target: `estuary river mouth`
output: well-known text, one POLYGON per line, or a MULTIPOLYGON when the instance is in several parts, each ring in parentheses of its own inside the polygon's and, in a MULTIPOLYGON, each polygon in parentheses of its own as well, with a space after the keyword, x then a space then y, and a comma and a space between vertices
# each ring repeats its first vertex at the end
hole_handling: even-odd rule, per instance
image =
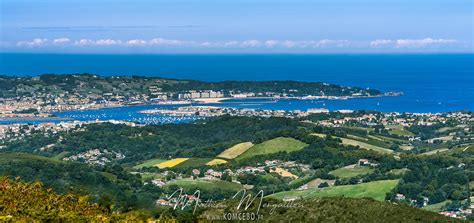
MULTIPOLYGON (((409 96, 402 95, 393 97, 353 98, 341 100, 333 100, 323 99, 311 100, 289 99, 248 98, 242 99, 227 99, 217 103, 168 104, 158 104, 136 105, 84 110, 75 110, 56 112, 52 113, 55 117, 49 118, 0 119, 0 124, 25 123, 35 123, 73 121, 118 120, 131 121, 146 124, 160 124, 189 122, 204 118, 196 115, 178 116, 172 116, 156 114, 147 114, 141 113, 141 111, 155 109, 172 109, 187 106, 211 106, 246 109, 281 110, 289 111, 296 110, 305 111, 309 109, 318 108, 325 108, 330 111, 343 110, 369 110, 385 112, 437 113, 438 112, 447 112, 467 109, 456 107, 456 102, 450 103, 443 103, 434 99, 430 100, 413 99, 409 96)), ((474 110, 472 108, 467 110, 474 110)))

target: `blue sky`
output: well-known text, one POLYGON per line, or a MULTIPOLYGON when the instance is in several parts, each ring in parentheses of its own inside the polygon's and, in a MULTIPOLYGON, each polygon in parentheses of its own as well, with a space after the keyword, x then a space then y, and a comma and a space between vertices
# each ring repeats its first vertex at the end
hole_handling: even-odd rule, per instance
POLYGON ((206 53, 210 52, 225 53, 235 52, 240 53, 254 52, 259 53, 291 53, 404 52, 473 52, 474 8, 472 0, 321 0, 199 0, 129 0, 0 0, 1 14, 0 46, 2 52, 72 52, 103 53, 206 53))

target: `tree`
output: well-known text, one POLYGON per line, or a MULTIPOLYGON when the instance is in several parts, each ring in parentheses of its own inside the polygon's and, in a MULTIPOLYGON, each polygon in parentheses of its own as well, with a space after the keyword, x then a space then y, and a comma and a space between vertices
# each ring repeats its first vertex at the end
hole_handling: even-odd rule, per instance
POLYGON ((221 177, 221 180, 227 181, 231 182, 232 181, 232 177, 226 172, 224 172, 221 177))
POLYGON ((318 188, 322 188, 329 187, 329 184, 326 182, 321 183, 318 187, 318 188))

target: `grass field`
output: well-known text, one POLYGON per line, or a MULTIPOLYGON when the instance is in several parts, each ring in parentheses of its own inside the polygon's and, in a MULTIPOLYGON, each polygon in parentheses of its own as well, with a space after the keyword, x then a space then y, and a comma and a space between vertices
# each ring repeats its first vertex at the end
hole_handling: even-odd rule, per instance
POLYGON ((60 161, 70 153, 65 151, 63 152, 62 152, 52 157, 50 158, 54 160, 60 161))
POLYGON ((178 164, 173 167, 183 167, 190 168, 188 167, 196 168, 201 167, 207 165, 207 163, 214 159, 212 158, 190 158, 186 160, 185 161, 178 164))
POLYGON ((351 139, 343 138, 339 138, 341 139, 343 144, 349 145, 358 146, 365 149, 372 150, 383 153, 393 153, 393 150, 392 150, 377 146, 351 139))
POLYGON ((456 125, 458 126, 450 127, 443 127, 439 129, 436 130, 436 132, 442 133, 448 131, 459 129, 461 129, 467 127, 467 125, 456 125))
POLYGON ((133 167, 133 169, 139 169, 145 167, 149 167, 156 166, 156 165, 166 161, 167 160, 161 159, 151 159, 133 167))
POLYGON ((385 194, 392 190, 398 183, 398 180, 383 180, 377 181, 353 185, 346 185, 320 189, 311 189, 299 191, 286 191, 277 193, 269 196, 277 199, 290 198, 305 198, 328 197, 332 197, 341 196, 355 198, 361 198, 366 197, 381 201, 385 200, 385 194))
POLYGON ((320 184, 325 182, 329 184, 330 187, 334 186, 335 182, 335 180, 329 180, 318 178, 315 179, 307 183, 308 184, 308 188, 310 189, 314 189, 318 188, 320 184))
MULTIPOLYGON (((339 138, 340 138, 342 142, 342 144, 349 145, 358 146, 361 148, 369 150, 373 150, 382 153, 393 153, 393 150, 392 150, 378 146, 352 139, 346 138, 336 137, 339 138)), ((325 134, 315 133, 314 133, 310 135, 312 135, 323 138, 327 136, 325 134)))
POLYGON ((348 133, 347 138, 361 141, 368 141, 368 139, 366 138, 354 135, 349 135, 348 133))
POLYGON ((329 173, 337 177, 342 178, 350 178, 355 176, 367 174, 375 172, 374 171, 374 170, 366 166, 351 165, 349 166, 343 167, 332 171, 330 172, 329 173))
POLYGON ((387 127, 391 129, 390 132, 392 134, 394 134, 402 136, 414 136, 415 134, 409 131, 404 129, 402 125, 388 125, 387 127))
POLYGON ((165 175, 160 173, 146 172, 142 173, 140 173, 141 177, 143 182, 145 182, 149 180, 157 179, 161 179, 165 178, 165 175))
POLYGON ((446 200, 444 201, 439 203, 428 205, 422 208, 422 209, 430 211, 437 212, 441 211, 441 210, 446 204, 450 202, 450 200, 446 200))
POLYGON ((383 140, 388 141, 393 143, 394 142, 398 142, 402 144, 406 144, 410 142, 408 140, 393 138, 394 137, 390 137, 379 135, 377 135, 377 137, 383 140))
POLYGON ((246 151, 254 145, 253 143, 249 142, 244 142, 235 145, 227 149, 218 155, 217 157, 228 159, 233 159, 237 157, 246 151))
POLYGON ((168 186, 175 185, 182 188, 186 190, 205 189, 205 190, 210 191, 217 189, 222 190, 237 191, 242 189, 243 187, 242 185, 237 183, 225 181, 217 180, 210 181, 200 180, 183 179, 179 180, 172 181, 166 185, 168 186))
POLYGON ((189 159, 190 158, 176 158, 174 159, 165 161, 160 163, 154 166, 157 166, 159 168, 168 168, 173 167, 189 159))
POLYGON ((437 149, 430 151, 422 153, 422 155, 434 155, 438 153, 444 152, 450 150, 447 148, 440 148, 442 149, 437 149))
POLYGON ((213 165, 217 165, 227 163, 227 161, 222 159, 214 159, 206 163, 206 165, 213 166, 213 165))
POLYGON ((472 144, 462 144, 464 145, 459 145, 452 148, 448 150, 441 151, 440 153, 447 155, 462 154, 472 154, 474 151, 474 145, 472 144))
POLYGON ((297 179, 291 180, 293 181, 289 182, 289 186, 292 188, 295 188, 304 184, 304 182, 308 182, 316 178, 315 176, 310 176, 308 175, 297 179))
POLYGON ((31 160, 45 162, 58 163, 62 163, 66 161, 59 160, 38 155, 31 154, 27 153, 8 152, 6 153, 1 153, 0 156, 0 160, 12 161, 13 160, 31 160))
POLYGON ((258 155, 262 155, 280 152, 284 151, 289 152, 300 150, 307 146, 307 144, 295 139, 291 138, 282 137, 278 137, 261 143, 253 146, 235 159, 239 160, 251 157, 258 155))

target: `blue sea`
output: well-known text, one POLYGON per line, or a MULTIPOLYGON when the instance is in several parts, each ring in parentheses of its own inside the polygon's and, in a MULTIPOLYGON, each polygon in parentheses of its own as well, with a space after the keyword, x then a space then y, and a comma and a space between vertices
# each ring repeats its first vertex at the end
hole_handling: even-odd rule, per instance
MULTIPOLYGON (((314 81, 376 89, 383 91, 401 91, 405 95, 397 97, 366 98, 343 100, 317 100, 311 101, 289 100, 270 101, 262 100, 250 100, 226 102, 218 106, 290 110, 323 107, 333 110, 343 109, 409 112, 440 112, 462 110, 474 111, 474 54, 427 54, 355 55, 95 55, 73 54, 5 54, 0 54, 0 74, 7 75, 29 76, 50 73, 62 74, 71 73, 92 73, 102 75, 132 75, 155 76, 182 79, 195 79, 205 81, 236 80, 283 80, 314 81)), ((121 109, 107 109, 106 114, 116 114, 121 109)), ((65 112, 63 116, 70 116, 71 112, 65 112)))

